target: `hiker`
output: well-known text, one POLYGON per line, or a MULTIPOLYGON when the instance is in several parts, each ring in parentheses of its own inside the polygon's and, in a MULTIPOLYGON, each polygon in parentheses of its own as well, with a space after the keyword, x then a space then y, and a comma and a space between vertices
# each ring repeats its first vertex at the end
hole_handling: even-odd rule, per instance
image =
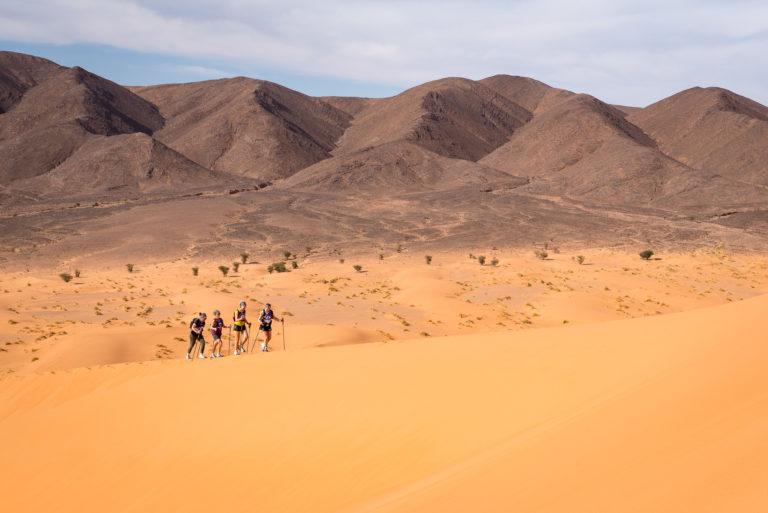
POLYGON ((216 358, 221 357, 221 349, 223 343, 221 339, 223 329, 225 326, 219 310, 214 310, 214 318, 211 325, 210 331, 213 338, 213 345, 212 352, 210 356, 212 358, 216 358))
MULTIPOLYGON (((265 341, 261 343, 261 350, 264 352, 270 352, 269 343, 271 339, 271 333, 272 329, 271 324, 275 316, 270 303, 266 303, 260 314, 259 319, 260 325, 259 330, 265 332, 265 341)), ((283 322, 283 318, 281 318, 279 322, 283 322)))
POLYGON ((249 336, 246 329, 246 325, 250 326, 250 323, 246 319, 246 301, 241 301, 238 308, 235 311, 233 317, 233 329, 236 334, 236 348, 233 355, 238 355, 246 351, 249 336))
POLYGON ((205 342, 203 335, 203 332, 207 315, 201 312, 190 324, 190 333, 189 338, 190 342, 186 357, 186 359, 191 359, 191 353, 197 341, 200 341, 200 349, 199 358, 204 359, 206 358, 204 354, 205 342))

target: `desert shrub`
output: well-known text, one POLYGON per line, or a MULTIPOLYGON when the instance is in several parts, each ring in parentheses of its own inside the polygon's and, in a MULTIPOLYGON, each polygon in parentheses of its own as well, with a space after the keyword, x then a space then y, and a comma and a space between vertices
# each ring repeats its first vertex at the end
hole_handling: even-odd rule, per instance
POLYGON ((126 267, 128 271, 128 272, 132 273, 134 269, 134 264, 130 263, 128 263, 127 265, 126 263, 126 267))
POLYGON ((232 264, 234 272, 238 272, 240 264, 240 262, 233 262, 232 264))
POLYGON ((470 253, 469 254, 469 258, 471 259, 475 259, 477 258, 474 254, 470 253))
POLYGON ((499 260, 495 257, 491 260, 490 264, 493 266, 497 266, 499 262, 499 260))
POLYGON ((63 281, 68 282, 72 280, 73 278, 73 276, 71 274, 67 273, 61 273, 59 276, 63 281))
POLYGON ((247 263, 247 262, 249 258, 249 253, 245 252, 244 252, 240 254, 241 261, 243 264, 247 263))
POLYGON ((639 255, 642 259, 647 260, 649 260, 654 254, 655 253, 651 250, 645 250, 641 252, 640 251, 639 255))
POLYGON ((305 248, 305 252, 308 256, 311 253, 312 249, 312 247, 310 246, 306 246, 305 248))
POLYGON ((432 256, 430 255, 425 255, 425 260, 428 266, 429 265, 430 265, 432 260, 432 256))
POLYGON ((384 255, 385 254, 381 253, 379 255, 379 260, 383 260, 384 259, 384 255))
POLYGON ((276 262, 271 265, 270 267, 272 267, 273 271, 280 273, 284 272, 288 272, 285 261, 279 261, 281 262, 276 262))
POLYGON ((401 253, 403 249, 403 248, 402 244, 398 244, 396 250, 397 253, 401 253))
POLYGON ((290 251, 284 250, 283 252, 283 256, 287 259, 289 259, 291 257, 292 253, 290 251))
POLYGON ((362 266, 360 265, 355 265, 352 267, 356 270, 354 271, 361 272, 362 270, 362 266))
POLYGON ((291 262, 291 265, 292 269, 296 269, 298 268, 298 264, 295 260, 291 262))
POLYGON ((548 253, 546 250, 542 249, 538 249, 534 251, 535 256, 540 259, 543 260, 547 258, 548 257, 548 253))
POLYGON ((481 255, 477 257, 477 259, 480 265, 484 265, 486 260, 486 257, 483 255, 481 255))
POLYGON ((345 261, 345 259, 344 258, 340 258, 339 261, 342 265, 345 261))
POLYGON ((75 273, 75 277, 79 278, 81 275, 81 271, 78 269, 77 269, 73 272, 75 273))
POLYGON ((268 271, 271 275, 274 271, 274 267, 273 265, 269 265, 267 268, 268 271))
POLYGON ((223 265, 219 265, 218 268, 222 274, 222 275, 226 277, 229 271, 229 267, 223 265))
POLYGON ((199 270, 199 268, 197 267, 192 267, 192 271, 194 276, 198 276, 199 270))
POLYGON ((576 260, 580 265, 584 263, 585 261, 585 257, 582 255, 577 255, 576 258, 576 260))

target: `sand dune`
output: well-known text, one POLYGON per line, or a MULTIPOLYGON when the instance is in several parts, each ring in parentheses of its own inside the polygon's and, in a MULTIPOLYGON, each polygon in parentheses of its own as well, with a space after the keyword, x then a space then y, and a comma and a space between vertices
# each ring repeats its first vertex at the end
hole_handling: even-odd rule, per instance
POLYGON ((503 334, 485 334, 261 354, 210 362, 182 361, 121 365, 4 379, 0 395, 0 439, 4 462, 0 470, 0 489, 7 509, 16 511, 104 511, 163 510, 206 511, 217 507, 235 511, 676 511, 763 511, 768 504, 765 431, 768 426, 768 399, 764 369, 768 349, 756 329, 768 304, 768 295, 729 305, 659 317, 503 334))

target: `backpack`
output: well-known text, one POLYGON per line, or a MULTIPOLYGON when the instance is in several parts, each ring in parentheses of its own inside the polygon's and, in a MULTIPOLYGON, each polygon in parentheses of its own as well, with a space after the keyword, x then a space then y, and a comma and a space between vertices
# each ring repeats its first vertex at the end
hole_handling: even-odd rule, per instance
POLYGON ((190 327, 191 330, 193 327, 199 319, 200 318, 196 317, 191 321, 189 328, 190 327))

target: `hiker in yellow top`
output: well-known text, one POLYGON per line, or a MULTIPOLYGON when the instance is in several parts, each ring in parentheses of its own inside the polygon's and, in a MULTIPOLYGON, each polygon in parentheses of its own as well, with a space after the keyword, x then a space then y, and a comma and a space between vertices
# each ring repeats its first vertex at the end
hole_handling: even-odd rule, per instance
POLYGON ((236 334, 236 348, 233 355, 238 355, 246 351, 249 335, 245 325, 250 326, 250 323, 246 319, 246 301, 241 301, 238 308, 235 311, 233 317, 233 329, 236 334))

